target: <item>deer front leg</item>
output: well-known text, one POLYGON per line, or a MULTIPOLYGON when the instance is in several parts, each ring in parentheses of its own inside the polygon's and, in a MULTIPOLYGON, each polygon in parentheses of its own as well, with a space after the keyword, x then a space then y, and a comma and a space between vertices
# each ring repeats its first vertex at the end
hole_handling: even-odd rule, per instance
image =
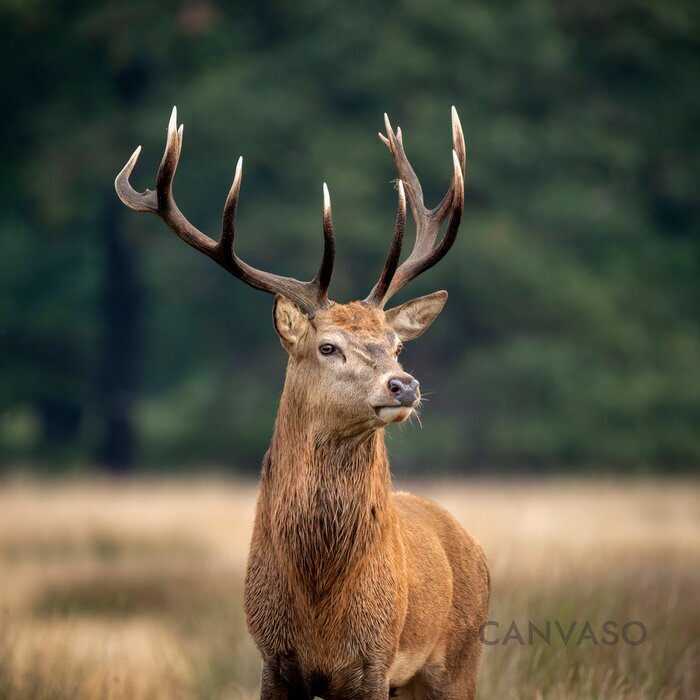
POLYGON ((385 672, 379 669, 371 668, 373 669, 365 669, 362 679, 358 684, 349 679, 344 679, 345 683, 341 681, 342 689, 336 688, 336 692, 332 693, 333 700, 387 700, 390 696, 390 688, 388 679, 385 672))
POLYGON ((342 695, 342 700, 387 700, 390 696, 390 690, 388 682, 381 683, 372 683, 367 685, 358 693, 354 693, 346 695, 342 695))
POLYGON ((368 688, 365 694, 361 695, 362 700, 388 700, 390 697, 390 687, 388 681, 386 681, 368 688))
POLYGON ((261 682, 260 700, 311 700, 311 698, 304 688, 300 681, 295 679, 295 674, 293 674, 291 682, 282 677, 281 669, 281 665, 285 663, 283 660, 264 660, 262 665, 261 682))

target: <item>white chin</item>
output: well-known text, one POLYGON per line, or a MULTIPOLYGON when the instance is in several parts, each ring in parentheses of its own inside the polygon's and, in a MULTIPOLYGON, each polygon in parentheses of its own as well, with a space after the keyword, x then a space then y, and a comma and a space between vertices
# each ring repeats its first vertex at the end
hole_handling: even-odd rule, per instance
POLYGON ((414 408, 405 406, 399 406, 395 407, 383 407, 377 410, 377 414, 379 418, 384 424, 395 423, 399 423, 405 421, 411 414, 414 408))

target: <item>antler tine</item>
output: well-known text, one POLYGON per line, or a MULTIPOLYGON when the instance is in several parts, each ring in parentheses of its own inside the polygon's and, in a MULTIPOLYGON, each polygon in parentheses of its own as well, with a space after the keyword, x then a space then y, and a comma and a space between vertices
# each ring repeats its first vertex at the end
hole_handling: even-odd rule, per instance
POLYGON ((324 181, 323 185, 324 203, 323 218, 324 252, 320 266, 314 280, 318 285, 319 292, 327 302, 327 291, 330 286, 334 265, 336 246, 332 214, 331 200, 327 185, 324 181))
POLYGON ((439 245, 424 255, 415 255, 417 247, 398 269, 383 301, 384 304, 399 290, 419 275, 433 266, 443 258, 450 250, 456 239, 461 221, 464 205, 464 186, 458 154, 453 150, 454 177, 453 200, 450 212, 450 216, 445 234, 439 245))
MULTIPOLYGON (((457 154, 460 165, 460 171, 463 176, 466 172, 466 146, 460 120, 456 108, 452 105, 451 112, 453 143, 453 150, 457 154)), ((453 177, 450 187, 440 203, 431 211, 442 223, 449 212, 450 206, 453 198, 455 185, 455 178, 453 177)))
POLYGON ((398 180, 398 202, 395 226, 389 251, 384 267, 379 280, 369 295, 364 301, 371 305, 377 306, 381 305, 398 267, 405 230, 406 220, 406 197, 402 180, 398 180))
POLYGON ((398 177, 405 183, 408 198, 414 219, 418 223, 427 211, 423 203, 423 194, 421 185, 415 172, 405 155, 400 127, 395 134, 387 114, 385 112, 384 116, 385 128, 387 132, 387 138, 380 134, 383 141, 394 157, 396 164, 398 177))
POLYGON ((235 232, 237 205, 242 178, 242 156, 238 161, 233 183, 225 204, 222 222, 222 235, 217 247, 217 255, 215 259, 234 275, 254 288, 271 293, 280 293, 295 302, 305 311, 311 315, 329 304, 327 293, 334 265, 335 243, 329 197, 327 187, 324 182, 324 253, 319 270, 314 278, 308 282, 302 282, 293 278, 277 275, 256 269, 239 258, 235 251, 235 232))
POLYGON ((207 236, 187 221, 178 208, 172 196, 172 183, 179 159, 182 141, 182 128, 176 129, 177 112, 174 106, 169 122, 166 146, 158 171, 156 191, 146 190, 142 193, 135 191, 129 182, 129 178, 135 166, 141 151, 141 145, 137 148, 115 180, 115 188, 120 199, 126 206, 137 211, 150 212, 160 216, 172 230, 183 240, 196 249, 212 257, 216 248, 216 242, 207 236))
POLYGON ((259 270, 247 264, 236 255, 234 246, 237 204, 242 178, 242 157, 238 161, 233 183, 224 208, 221 237, 218 243, 197 229, 183 216, 173 198, 172 186, 182 147, 183 126, 177 127, 177 113, 174 107, 169 123, 166 147, 157 175, 155 192, 148 190, 140 194, 130 186, 129 179, 140 154, 140 145, 115 179, 115 189, 122 202, 132 209, 154 213, 164 220, 176 235, 191 246, 208 256, 236 277, 254 288, 271 293, 281 293, 299 305, 301 309, 310 315, 329 304, 327 292, 330 282, 334 263, 335 243, 328 192, 324 184, 324 253, 318 273, 311 281, 305 282, 259 270))
POLYGON ((396 270, 384 295, 380 300, 375 293, 376 287, 367 299, 381 307, 400 289, 417 276, 434 265, 445 256, 453 244, 457 234, 462 215, 464 200, 464 189, 463 174, 466 168, 466 151, 462 129, 456 109, 452 107, 453 162, 454 172, 450 186, 442 200, 433 210, 428 210, 424 203, 422 188, 414 170, 405 153, 401 128, 394 131, 387 115, 385 115, 386 136, 380 133, 380 138, 387 147, 394 158, 399 178, 405 182, 407 195, 416 224, 416 237, 413 249, 409 256, 396 270), (441 224, 450 216, 445 235, 438 246, 434 248, 441 224))
POLYGON ((222 219, 222 234, 218 246, 223 253, 230 253, 234 255, 235 230, 238 199, 240 191, 242 176, 243 157, 241 155, 237 162, 233 182, 225 203, 222 219))

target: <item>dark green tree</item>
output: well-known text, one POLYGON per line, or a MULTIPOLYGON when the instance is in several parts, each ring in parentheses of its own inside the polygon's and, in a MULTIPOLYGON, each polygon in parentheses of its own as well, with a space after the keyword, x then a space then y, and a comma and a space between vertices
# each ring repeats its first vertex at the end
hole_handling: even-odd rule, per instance
POLYGON ((392 162, 376 138, 384 110, 401 126, 430 203, 439 197, 450 176, 449 106, 459 108, 468 145, 467 210, 459 240, 448 258, 398 299, 444 287, 451 291, 447 309, 422 342, 406 350, 406 363, 430 390, 423 430, 409 429, 390 445, 405 468, 620 469, 690 468, 700 460, 700 332, 698 326, 700 137, 695 127, 700 111, 700 15, 692 3, 615 0, 600 6, 579 0, 499 2, 248 3, 187 0, 166 6, 155 2, 36 2, 0 6, 0 44, 5 67, 0 83, 8 106, 0 115, 5 142, 0 217, 0 445, 7 461, 103 462, 112 466, 202 463, 256 467, 269 436, 285 360, 270 327, 271 298, 248 289, 179 242, 157 219, 121 209, 111 188, 114 175, 139 142, 145 149, 132 180, 138 188, 152 187, 173 103, 186 125, 184 149, 175 185, 179 204, 193 223, 214 236, 238 154, 247 157, 239 213, 240 251, 256 265, 302 278, 312 275, 320 245, 321 181, 330 183, 339 248, 332 294, 341 301, 366 293, 376 277, 391 233, 394 203, 392 162))

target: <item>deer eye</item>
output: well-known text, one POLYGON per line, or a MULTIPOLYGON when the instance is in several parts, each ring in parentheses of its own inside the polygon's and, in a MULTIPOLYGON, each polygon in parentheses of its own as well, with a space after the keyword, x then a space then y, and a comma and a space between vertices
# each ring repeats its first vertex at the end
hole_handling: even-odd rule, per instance
POLYGON ((334 351, 335 353, 336 348, 335 346, 329 343, 325 343, 327 344, 322 344, 319 348, 320 353, 324 355, 329 355, 333 354, 334 351))
POLYGON ((398 357, 401 353, 403 349, 403 345, 401 343, 397 348, 395 352, 395 355, 398 357))

